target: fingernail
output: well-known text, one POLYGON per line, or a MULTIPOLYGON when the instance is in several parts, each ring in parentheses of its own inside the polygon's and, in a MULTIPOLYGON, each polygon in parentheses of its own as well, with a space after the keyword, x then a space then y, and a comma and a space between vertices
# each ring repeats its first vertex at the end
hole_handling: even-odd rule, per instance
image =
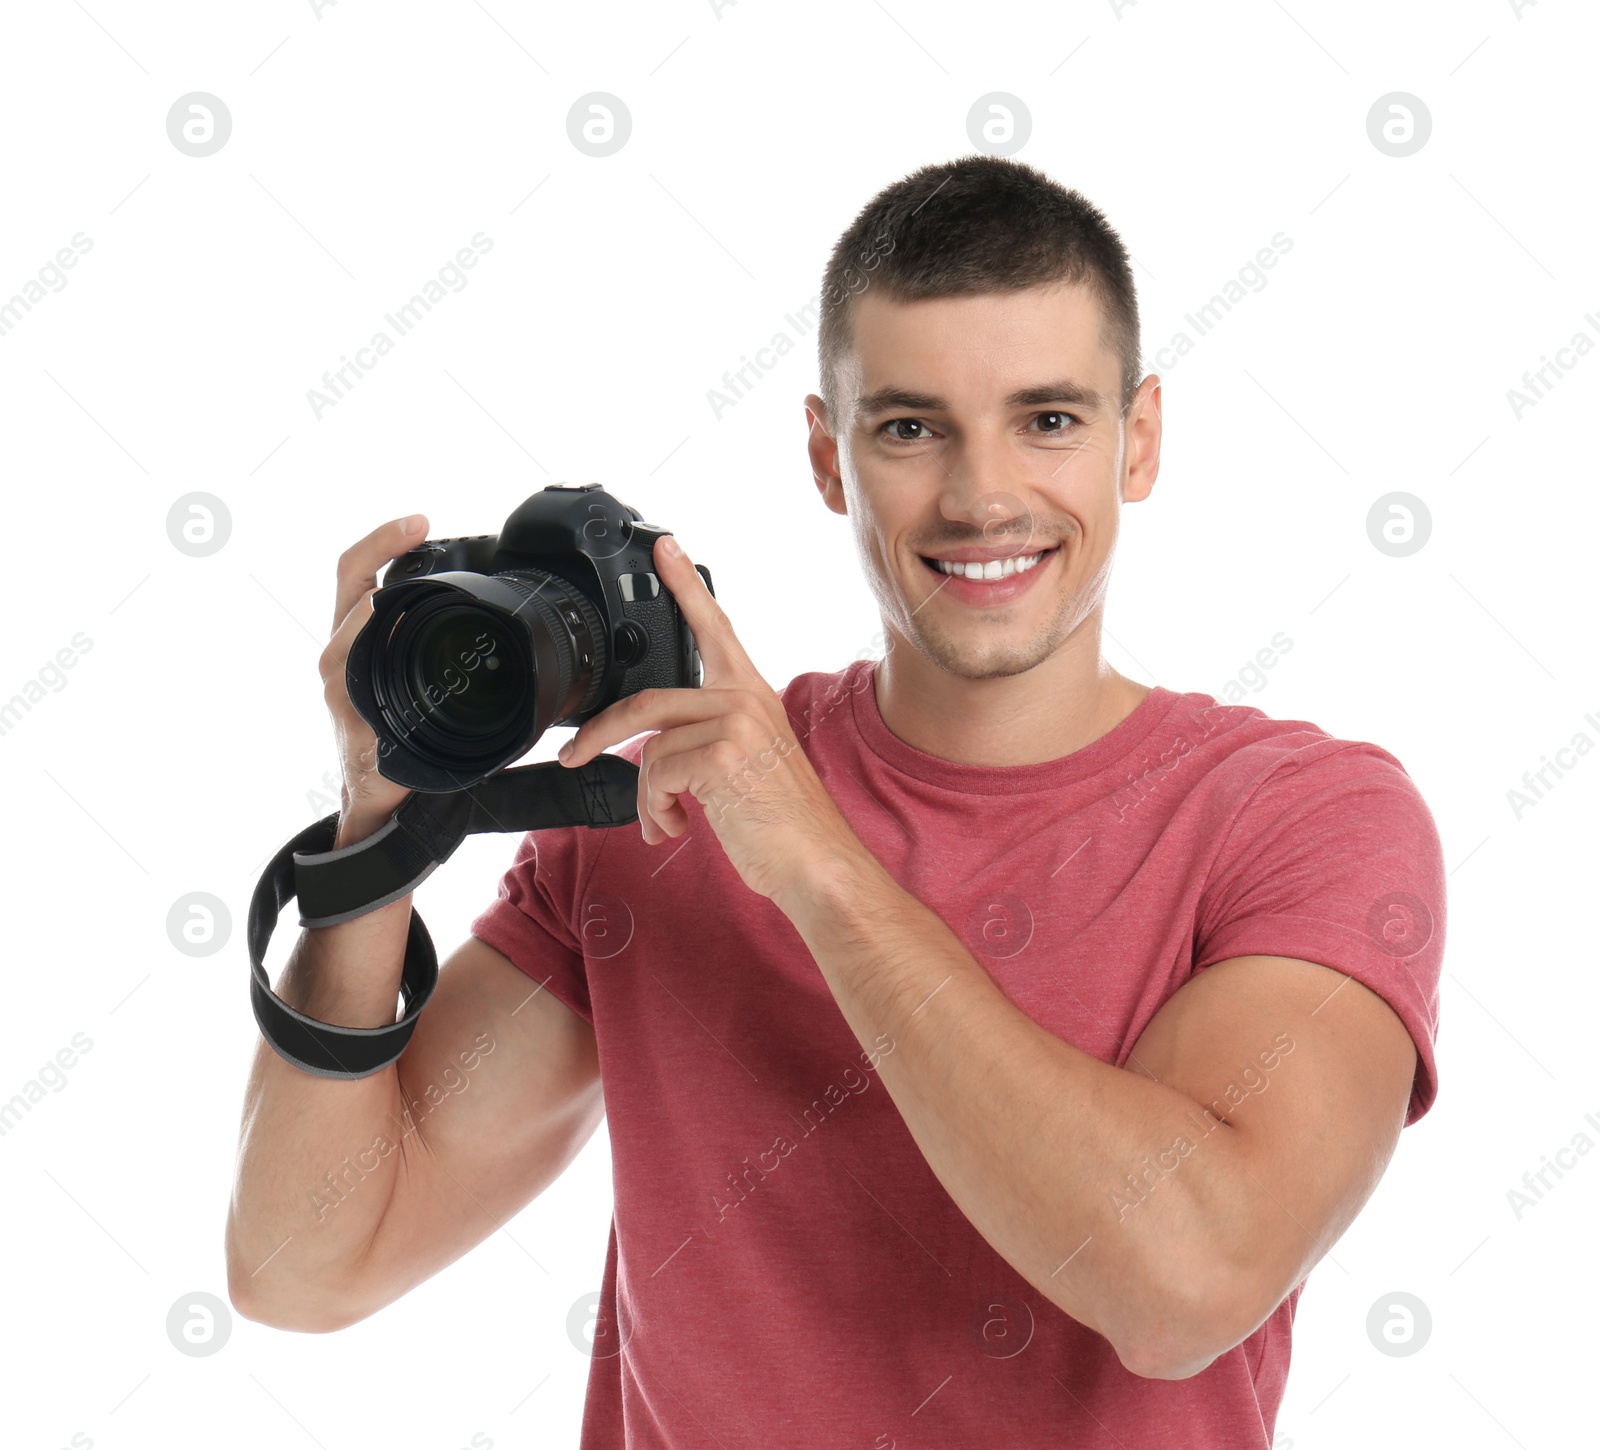
POLYGON ((424 517, 420 515, 412 515, 402 520, 402 529, 405 534, 409 535, 421 531, 424 524, 424 517))
POLYGON ((561 746, 558 752, 558 758, 564 762, 569 759, 573 751, 573 740, 569 740, 561 746))
POLYGON ((670 555, 675 557, 682 554, 681 548, 672 536, 668 535, 664 537, 664 547, 666 552, 670 555))

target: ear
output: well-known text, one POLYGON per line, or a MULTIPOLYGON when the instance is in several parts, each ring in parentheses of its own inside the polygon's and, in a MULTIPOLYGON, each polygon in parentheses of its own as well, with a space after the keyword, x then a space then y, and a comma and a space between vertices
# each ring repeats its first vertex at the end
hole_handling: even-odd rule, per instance
POLYGON ((836 438, 829 432, 823 400, 815 393, 805 398, 805 408, 808 430, 807 448, 815 482, 827 507, 838 515, 848 514, 839 463, 840 448, 836 438))
POLYGON ((1148 497, 1154 486, 1159 470, 1162 429, 1160 377, 1152 373, 1143 380, 1129 407, 1126 425, 1126 450, 1123 476, 1119 481, 1123 501, 1140 501, 1148 497))

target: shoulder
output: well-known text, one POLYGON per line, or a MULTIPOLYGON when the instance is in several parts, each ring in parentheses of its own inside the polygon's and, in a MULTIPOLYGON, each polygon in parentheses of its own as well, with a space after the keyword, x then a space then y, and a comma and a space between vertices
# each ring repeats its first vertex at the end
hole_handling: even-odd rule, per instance
POLYGON ((1354 856, 1392 860, 1396 853, 1409 857, 1433 889, 1442 890, 1442 845, 1437 824, 1418 786, 1397 756, 1373 741, 1335 736, 1310 721, 1271 718, 1255 707, 1220 705, 1209 695, 1194 693, 1179 696, 1168 716, 1175 734, 1193 738, 1193 778, 1188 820, 1196 837, 1206 842, 1207 878, 1213 883, 1265 871, 1289 873, 1290 863, 1323 871, 1352 868, 1354 856))
POLYGON ((1382 786, 1421 798, 1407 770, 1393 753, 1372 741, 1335 736, 1309 720, 1271 718, 1255 706, 1224 704, 1199 691, 1178 695, 1167 718, 1172 728, 1201 747, 1208 777, 1228 788, 1224 794, 1240 807, 1259 793, 1271 796, 1299 795, 1337 788, 1382 786))
POLYGON ((811 671, 794 676, 779 694, 797 739, 804 746, 816 726, 836 711, 849 708, 852 696, 872 687, 875 659, 863 658, 833 672, 811 671))

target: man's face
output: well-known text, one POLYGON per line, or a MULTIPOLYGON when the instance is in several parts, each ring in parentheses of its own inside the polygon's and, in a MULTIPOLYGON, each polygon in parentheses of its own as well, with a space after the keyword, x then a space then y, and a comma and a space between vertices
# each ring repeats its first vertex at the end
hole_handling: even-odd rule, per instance
POLYGON ((970 679, 1019 674, 1047 660, 1102 603, 1116 541, 1122 500, 1145 498, 1156 477, 1160 437, 1159 379, 1146 377, 1124 419, 1120 411, 1119 358, 1102 344, 1100 309, 1084 286, 1053 286, 901 304, 869 289, 856 303, 853 348, 838 371, 836 435, 822 428, 820 397, 807 398, 815 479, 831 509, 849 515, 866 575, 884 616, 891 646, 907 641, 946 671, 970 679), (929 559, 996 561, 1009 577, 982 581, 948 575, 929 559))

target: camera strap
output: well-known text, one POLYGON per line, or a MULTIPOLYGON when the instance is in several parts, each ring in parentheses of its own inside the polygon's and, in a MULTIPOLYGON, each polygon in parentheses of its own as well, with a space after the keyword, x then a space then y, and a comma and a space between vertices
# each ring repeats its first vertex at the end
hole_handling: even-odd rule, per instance
POLYGON ((473 833, 529 831, 568 825, 608 827, 636 821, 637 765, 604 751, 577 769, 550 762, 502 770, 471 787, 455 792, 413 793, 372 837, 333 850, 339 815, 333 813, 297 834, 269 861, 252 895, 247 925, 252 1007, 263 1036, 282 1058, 313 1076, 353 1079, 369 1076, 398 1059, 409 1041, 419 1015, 437 985, 438 963, 432 941, 417 911, 412 909, 400 989, 405 1011, 399 1020, 382 1027, 358 1028, 326 1024, 297 1011, 271 991, 264 963, 270 937, 286 904, 298 898, 301 927, 318 928, 347 921, 405 897, 473 833))

